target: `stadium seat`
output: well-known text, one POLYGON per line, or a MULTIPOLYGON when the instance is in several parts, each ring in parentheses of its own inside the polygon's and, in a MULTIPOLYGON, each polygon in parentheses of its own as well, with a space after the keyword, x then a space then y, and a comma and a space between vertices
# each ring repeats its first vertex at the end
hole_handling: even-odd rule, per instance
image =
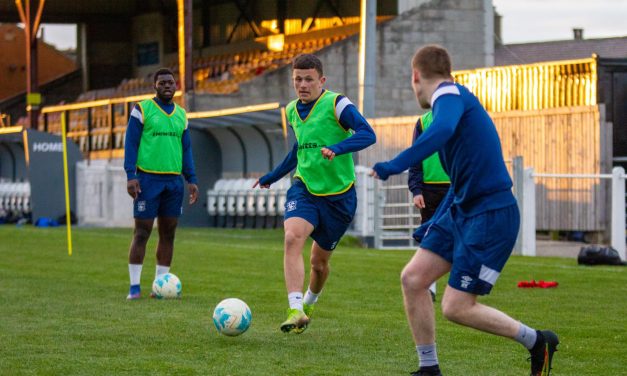
POLYGON ((275 188, 277 196, 276 201, 277 210, 276 227, 281 227, 283 224, 283 219, 285 212, 285 208, 287 191, 291 185, 290 179, 286 177, 277 182, 275 188))
POLYGON ((237 202, 240 190, 243 190, 247 179, 234 179, 228 189, 226 193, 226 222, 225 227, 236 227, 237 211, 237 202))
POLYGON ((286 192, 290 185, 290 178, 285 178, 276 183, 269 189, 251 188, 256 180, 252 178, 246 179, 218 179, 213 188, 207 191, 207 211, 210 218, 210 225, 217 227, 272 228, 282 224, 282 219, 286 197, 286 192))
POLYGON ((226 179, 219 179, 214 185, 213 189, 207 190, 207 207, 208 213, 210 217, 210 225, 217 227, 218 221, 218 216, 220 212, 218 203, 219 199, 220 193, 223 189, 226 183, 226 179))
POLYGON ((255 221, 254 228, 261 228, 265 227, 266 219, 268 211, 267 202, 268 202, 269 190, 267 189, 257 189, 255 192, 255 206, 256 210, 255 217, 255 221))
POLYGON ((253 185, 257 179, 245 179, 243 183, 237 191, 236 204, 236 221, 235 227, 247 227, 247 211, 248 193, 250 189, 253 185))
POLYGON ((26 218, 31 213, 30 200, 31 195, 30 190, 30 183, 26 182, 17 182, 5 181, 0 183, 0 218, 4 221, 14 222, 22 218, 26 218))
POLYGON ((234 179, 226 179, 223 186, 218 190, 217 205, 217 227, 226 227, 227 221, 228 196, 234 185, 236 180, 234 179))

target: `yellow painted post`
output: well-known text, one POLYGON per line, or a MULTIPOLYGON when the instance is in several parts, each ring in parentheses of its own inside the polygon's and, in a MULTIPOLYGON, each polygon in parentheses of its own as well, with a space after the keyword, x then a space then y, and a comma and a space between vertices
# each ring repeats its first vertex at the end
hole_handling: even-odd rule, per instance
POLYGON ((70 206, 69 185, 68 173, 67 150, 67 138, 66 113, 64 110, 61 114, 62 142, 63 148, 63 163, 64 177, 66 212, 66 225, 67 229, 68 251, 68 255, 71 256, 72 254, 72 247, 71 224, 70 206))

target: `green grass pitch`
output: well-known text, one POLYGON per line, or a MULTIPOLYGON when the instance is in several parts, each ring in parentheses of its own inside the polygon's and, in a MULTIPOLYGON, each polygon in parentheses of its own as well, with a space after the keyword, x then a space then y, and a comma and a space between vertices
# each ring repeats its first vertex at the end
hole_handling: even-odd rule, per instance
MULTIPOLYGON (((73 229, 74 255, 67 256, 65 228, 41 229, 0 225, 0 375, 405 375, 417 368, 416 355, 403 310, 398 274, 413 252, 359 249, 349 237, 341 242, 331 262, 332 271, 308 331, 300 335, 286 335, 279 331, 287 306, 282 267, 282 231, 267 231, 208 229, 178 229, 172 272, 181 278, 184 296, 180 300, 158 301, 147 298, 154 275, 156 230, 150 240, 142 280, 144 298, 129 303, 125 299, 128 287, 127 254, 131 229, 73 229), (226 297, 237 297, 247 302, 253 313, 252 327, 241 336, 232 338, 218 334, 210 318, 215 305, 226 297)), ((479 299, 534 327, 555 329, 562 341, 554 363, 554 375, 627 375, 627 267, 579 267, 573 259, 515 257, 511 258, 491 295, 479 299), (553 289, 518 289, 517 280, 557 280, 560 287, 553 289)), ((527 353, 517 342, 491 336, 447 322, 436 304, 438 352, 444 375, 528 375, 527 353)), ((438 282, 438 301, 446 282, 438 282)))

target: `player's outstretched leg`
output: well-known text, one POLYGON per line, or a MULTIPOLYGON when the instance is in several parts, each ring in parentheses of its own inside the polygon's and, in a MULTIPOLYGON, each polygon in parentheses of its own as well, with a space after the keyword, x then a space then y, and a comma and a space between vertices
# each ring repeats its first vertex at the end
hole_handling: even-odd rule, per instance
POLYGON ((299 334, 305 331, 309 323, 309 319, 307 315, 303 311, 296 309, 289 308, 288 311, 288 316, 286 320, 281 325, 281 331, 285 333, 294 333, 299 334))
POLYGON ((557 350, 557 346, 559 342, 558 336, 553 332, 548 330, 537 331, 537 337, 536 342, 533 348, 529 350, 531 357, 531 376, 549 376, 551 371, 553 355, 557 350))

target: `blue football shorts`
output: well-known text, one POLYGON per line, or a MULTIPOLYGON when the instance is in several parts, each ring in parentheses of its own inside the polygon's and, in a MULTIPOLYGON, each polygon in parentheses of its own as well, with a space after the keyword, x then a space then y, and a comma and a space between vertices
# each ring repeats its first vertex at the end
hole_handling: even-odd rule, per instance
POLYGON ((355 188, 351 187, 348 191, 340 194, 327 196, 317 196, 310 193, 302 181, 295 179, 294 183, 287 192, 284 220, 294 217, 298 217, 304 219, 313 225, 314 229, 311 236, 323 250, 333 251, 342 237, 352 221, 356 211, 357 204, 357 200, 355 188))
POLYGON ((421 244, 421 248, 434 252, 452 264, 448 284, 455 289, 477 295, 484 295, 489 294, 511 253, 515 243, 519 229, 520 217, 518 206, 514 204, 501 208, 484 212, 474 216, 463 216, 455 207, 451 207, 443 216, 430 226, 421 244))
POLYGON ((184 194, 184 183, 181 175, 162 174, 164 175, 138 172, 138 178, 141 191, 137 199, 134 200, 134 217, 138 219, 152 219, 156 217, 179 217, 182 213, 182 206, 184 194))

